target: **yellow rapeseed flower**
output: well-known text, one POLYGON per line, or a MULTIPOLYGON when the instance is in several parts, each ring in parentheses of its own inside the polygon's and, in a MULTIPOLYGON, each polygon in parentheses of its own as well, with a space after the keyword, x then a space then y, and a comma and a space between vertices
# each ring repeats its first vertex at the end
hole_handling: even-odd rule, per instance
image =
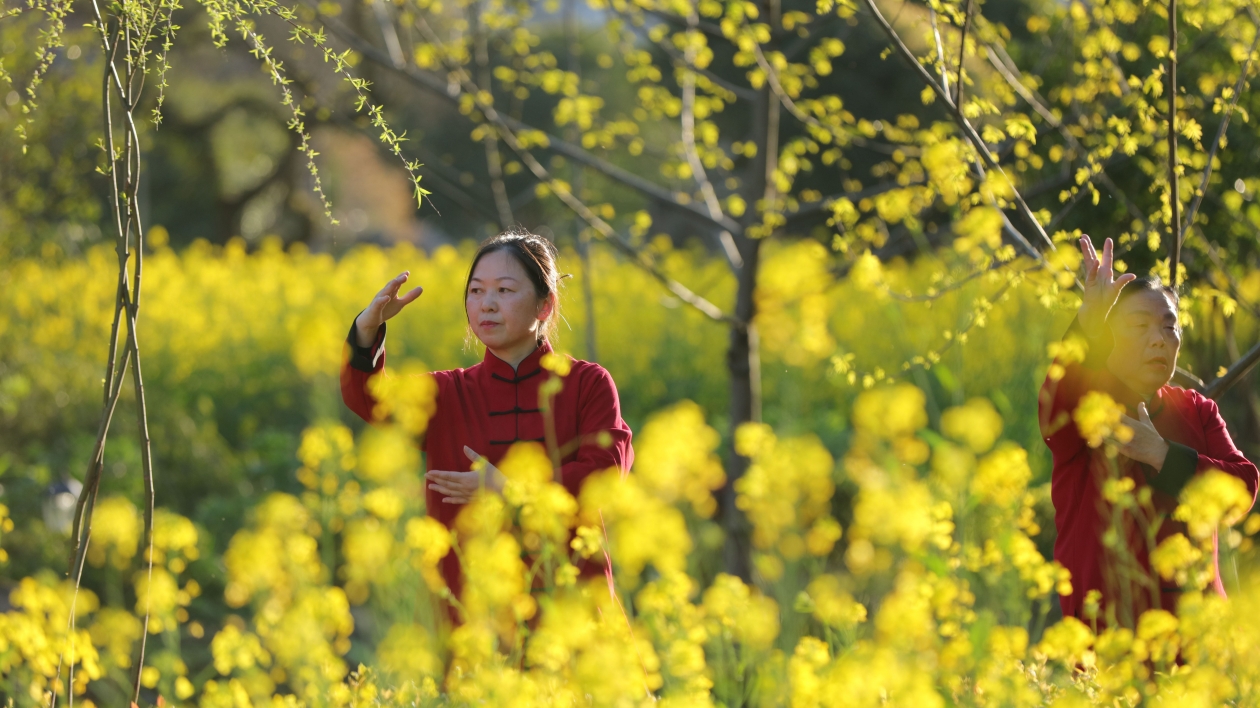
POLYGON ((858 397, 853 410, 853 421, 858 430, 876 437, 889 440, 914 434, 927 424, 926 399, 922 391, 911 384, 898 384, 869 390, 858 397))
POLYGON ((142 531, 142 521, 136 508, 129 500, 120 496, 110 496, 98 501, 93 512, 91 543, 88 546, 88 561, 98 567, 104 565, 107 556, 115 567, 123 570, 136 554, 142 531))
POLYGON ((1125 414, 1125 409, 1107 394, 1099 391, 1091 391, 1083 395, 1073 413, 1073 418, 1081 435, 1090 447, 1098 448, 1106 439, 1113 438, 1121 442, 1126 442, 1132 438, 1133 430, 1122 423, 1122 418, 1125 414))
POLYGON ((721 487, 726 478, 720 461, 715 453, 720 443, 719 433, 705 423, 703 410, 695 403, 684 401, 653 415, 636 435, 635 450, 635 474, 646 489, 666 503, 688 502, 701 518, 709 518, 717 508, 711 492, 721 487))
POLYGON ((953 407, 946 410, 941 416, 941 430, 945 435, 965 444, 976 454, 981 454, 990 449, 1001 435, 1004 423, 993 404, 986 398, 971 398, 965 405, 953 407))
POLYGON ((1210 470, 1191 481, 1181 495, 1181 503, 1174 512, 1174 518, 1187 523, 1191 536, 1197 539, 1208 539, 1220 525, 1230 526, 1242 520, 1250 509, 1253 499, 1245 484, 1239 479, 1218 470, 1210 470))

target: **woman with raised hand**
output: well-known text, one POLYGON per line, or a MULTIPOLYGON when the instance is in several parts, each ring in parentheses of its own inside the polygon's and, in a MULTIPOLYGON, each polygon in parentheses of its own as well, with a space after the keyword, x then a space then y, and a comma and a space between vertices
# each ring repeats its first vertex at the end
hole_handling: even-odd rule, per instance
MULTIPOLYGON (((1154 277, 1139 278, 1131 274, 1113 275, 1113 242, 1107 238, 1100 258, 1088 236, 1080 238, 1084 269, 1082 303, 1067 338, 1080 338, 1087 347, 1083 362, 1061 357, 1043 385, 1038 403, 1042 436, 1053 454, 1052 495, 1057 533, 1054 557, 1071 572, 1071 594, 1059 596, 1063 614, 1087 621, 1085 598, 1092 590, 1101 593, 1100 625, 1114 622, 1130 626, 1146 609, 1159 608, 1174 612, 1182 589, 1151 571, 1150 554, 1161 540, 1185 530, 1185 523, 1170 520, 1180 492, 1196 474, 1217 468, 1244 481, 1254 501, 1260 474, 1234 445, 1215 402, 1194 391, 1171 385, 1181 342, 1177 293, 1154 277), (1081 400, 1089 391, 1101 391, 1126 408, 1122 423, 1133 432, 1129 440, 1109 440, 1119 454, 1110 460, 1103 447, 1089 447, 1074 415, 1081 400), (1109 548, 1103 539, 1113 523, 1113 508, 1103 496, 1104 481, 1114 474, 1132 479, 1137 499, 1150 487, 1151 503, 1121 517, 1120 542, 1109 548), (1154 530, 1155 542, 1148 545, 1144 532, 1154 530)), ((1225 595, 1214 556, 1212 590, 1225 595)))
MULTIPOLYGON (((482 243, 471 264, 464 293, 467 324, 486 350, 482 362, 469 368, 434 372, 438 388, 435 410, 421 444, 426 454, 426 513, 448 526, 482 486, 482 475, 474 470, 474 463, 485 457, 484 484, 490 491, 501 491, 505 480, 495 466, 515 442, 530 441, 553 445, 560 457, 560 482, 575 498, 584 480, 593 472, 613 468, 628 471, 633 461, 630 430, 621 417, 617 390, 609 373, 596 363, 569 359, 561 390, 552 399, 549 422, 545 420, 539 398, 540 387, 552 374, 542 368, 542 358, 552 352, 551 342, 559 315, 557 255, 552 243, 525 230, 511 230, 482 243)), ((404 272, 386 284, 356 318, 347 338, 351 354, 341 369, 342 400, 356 413, 372 423, 375 402, 366 386, 370 377, 384 370, 386 322, 422 295, 421 286, 399 295, 410 274, 404 272)), ((457 598, 462 585, 458 559, 453 551, 441 561, 441 573, 457 598)))

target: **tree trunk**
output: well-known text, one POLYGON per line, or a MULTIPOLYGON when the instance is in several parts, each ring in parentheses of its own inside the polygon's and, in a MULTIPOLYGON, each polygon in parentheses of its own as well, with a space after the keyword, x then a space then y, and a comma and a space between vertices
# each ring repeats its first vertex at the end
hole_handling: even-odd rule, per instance
POLYGON ((735 485, 747 469, 749 460, 737 452, 734 447, 735 433, 742 424, 760 420, 760 380, 758 343, 755 328, 750 322, 755 314, 755 287, 761 240, 742 238, 737 239, 744 265, 738 275, 738 289, 736 298, 735 315, 741 322, 749 322, 748 326, 732 325, 730 329, 730 343, 727 355, 727 365, 730 384, 730 424, 729 437, 731 445, 728 455, 726 484, 721 491, 719 498, 725 535, 724 562, 727 572, 746 581, 751 580, 750 541, 750 529, 745 515, 735 504, 735 485))
MULTIPOLYGON (((759 341, 754 322, 756 312, 755 295, 759 263, 761 239, 739 234, 735 240, 743 262, 737 271, 738 286, 734 311, 735 324, 731 325, 727 364, 730 384, 730 444, 727 466, 727 482, 719 494, 722 523, 725 533, 724 559, 727 572, 747 582, 751 580, 751 558, 750 529, 746 517, 736 505, 735 485, 747 469, 749 461, 734 449, 735 433, 742 424, 761 420, 761 386, 759 341)), ((755 106, 752 133, 759 147, 745 183, 745 199, 751 204, 763 203, 771 209, 777 200, 774 178, 779 148, 779 103, 767 85, 760 93, 755 106)), ((744 224, 746 228, 757 223, 762 217, 756 208, 748 210, 744 224)), ((777 16, 777 2, 769 0, 771 17, 777 16)))

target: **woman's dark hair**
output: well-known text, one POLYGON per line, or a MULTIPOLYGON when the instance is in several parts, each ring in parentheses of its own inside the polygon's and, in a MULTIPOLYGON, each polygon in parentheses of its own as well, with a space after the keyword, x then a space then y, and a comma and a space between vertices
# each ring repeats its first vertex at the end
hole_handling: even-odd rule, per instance
POLYGON ((559 316, 559 285, 561 278, 557 268, 557 250, 550 241, 521 227, 514 227, 482 242, 470 266, 465 286, 465 300, 477 264, 485 255, 500 251, 508 253, 523 267, 539 299, 544 300, 555 294, 556 298, 551 314, 539 329, 539 340, 549 340, 554 337, 559 316))
POLYGON ((1157 292, 1166 296, 1174 306, 1174 311, 1179 303, 1180 298, 1178 293, 1175 289, 1164 284, 1159 276, 1149 275, 1140 277, 1130 282, 1122 288, 1116 302, 1118 304, 1128 298, 1141 292, 1157 292))

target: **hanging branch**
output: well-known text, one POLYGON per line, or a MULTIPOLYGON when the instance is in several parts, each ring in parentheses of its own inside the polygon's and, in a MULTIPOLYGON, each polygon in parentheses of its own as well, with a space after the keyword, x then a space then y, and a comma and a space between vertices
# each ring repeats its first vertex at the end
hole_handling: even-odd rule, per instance
MULTIPOLYGON (((123 377, 130 365, 137 410, 137 427, 144 491, 144 543, 147 572, 152 576, 153 552, 154 475, 137 330, 143 268, 143 227, 138 205, 141 168, 139 136, 135 118, 145 77, 150 43, 155 39, 157 25, 165 20, 164 45, 159 61, 164 65, 171 34, 170 11, 130 12, 124 6, 118 16, 108 16, 94 0, 94 27, 99 34, 105 59, 102 92, 103 148, 108 156, 105 172, 110 182, 112 211, 114 216, 119 275, 104 389, 104 402, 98 433, 73 522, 71 555, 69 573, 75 588, 72 604, 77 603, 91 527, 91 516, 98 493, 107 435, 120 394, 123 377), (123 145, 117 146, 113 121, 115 96, 123 122, 123 145), (126 342, 121 362, 117 362, 119 336, 124 316, 126 324, 126 342), (129 285, 129 264, 134 256, 135 270, 129 285)), ((144 662, 150 613, 147 603, 132 678, 132 701, 139 701, 140 675, 144 662)), ((75 612, 70 612, 69 625, 73 631, 75 612)), ((56 707, 56 690, 51 695, 50 706, 56 707)), ((71 687, 75 665, 69 667, 71 687)), ((69 700, 73 703, 73 688, 69 700)))
POLYGON ((1177 168, 1176 96, 1177 90, 1177 79, 1176 75, 1178 30, 1176 17, 1177 9, 1177 0, 1169 0, 1168 21, 1169 54, 1168 59, 1168 106, 1167 129, 1169 188, 1169 202, 1171 213, 1169 224, 1170 245, 1169 274, 1171 287, 1175 288, 1178 283, 1178 270, 1180 260, 1181 242, 1179 190, 1177 168))

